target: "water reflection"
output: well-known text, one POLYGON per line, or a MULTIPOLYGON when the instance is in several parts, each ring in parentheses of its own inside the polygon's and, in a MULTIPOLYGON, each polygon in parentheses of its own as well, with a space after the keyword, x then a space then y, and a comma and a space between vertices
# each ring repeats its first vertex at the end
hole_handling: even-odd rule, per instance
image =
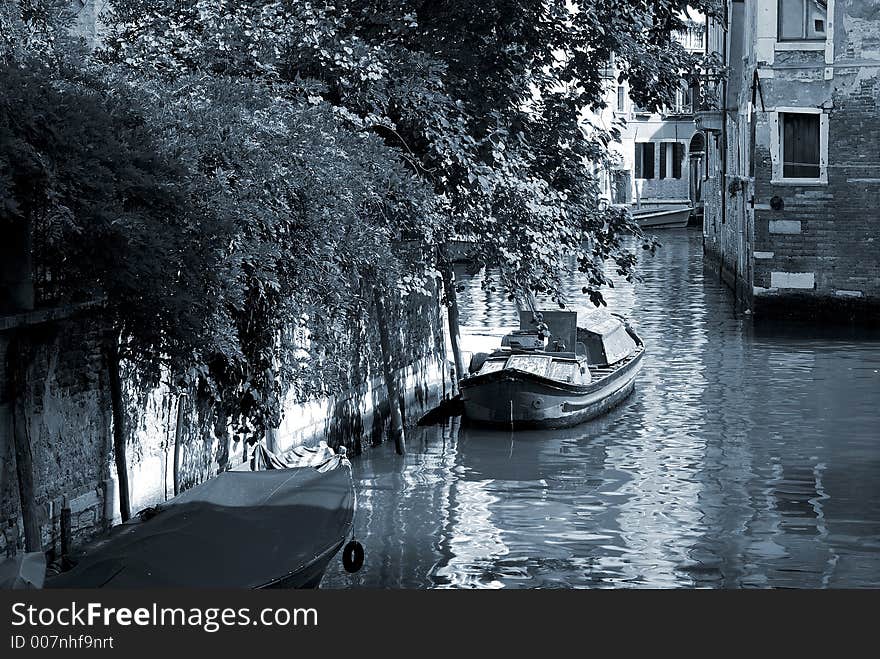
MULTIPOLYGON (((358 575, 347 575, 334 563, 324 580, 323 587, 489 588, 508 587, 877 587, 880 583, 880 452, 875 429, 880 400, 880 344, 876 336, 831 334, 815 339, 815 331, 756 331, 736 315, 727 290, 703 267, 699 231, 664 231, 664 246, 655 257, 642 256, 643 282, 608 291, 609 307, 628 315, 646 340, 648 351, 634 394, 611 414, 573 429, 549 432, 497 432, 461 426, 457 420, 445 426, 411 430, 408 455, 400 459, 389 445, 370 450, 354 464, 359 495, 358 536, 367 549, 367 563, 358 575)), ((461 295, 464 341, 473 350, 487 349, 517 320, 514 305, 481 288, 478 276, 459 275, 466 289, 461 295)), ((581 285, 572 281, 572 298, 581 285)))

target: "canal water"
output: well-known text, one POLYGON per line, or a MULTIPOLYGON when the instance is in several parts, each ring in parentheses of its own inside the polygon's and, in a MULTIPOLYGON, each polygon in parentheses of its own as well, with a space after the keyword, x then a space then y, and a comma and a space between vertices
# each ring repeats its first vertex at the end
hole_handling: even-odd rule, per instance
MULTIPOLYGON (((648 352, 633 395, 610 415, 568 430, 514 433, 462 427, 457 419, 444 426, 410 429, 407 456, 397 456, 390 444, 371 449, 353 462, 359 507, 355 533, 366 549, 366 565, 357 575, 346 574, 335 559, 321 584, 326 588, 547 588, 596 587, 851 588, 880 586, 880 341, 873 334, 792 326, 758 331, 734 310, 730 292, 704 267, 699 229, 663 230, 659 252, 641 256, 642 283, 620 283, 606 294, 610 309, 626 314, 646 341, 648 352)), ((516 308, 498 295, 481 290, 479 275, 460 277, 466 288, 460 299, 466 348, 483 349, 516 323, 516 308)), ((571 281, 572 299, 581 285, 571 281)))

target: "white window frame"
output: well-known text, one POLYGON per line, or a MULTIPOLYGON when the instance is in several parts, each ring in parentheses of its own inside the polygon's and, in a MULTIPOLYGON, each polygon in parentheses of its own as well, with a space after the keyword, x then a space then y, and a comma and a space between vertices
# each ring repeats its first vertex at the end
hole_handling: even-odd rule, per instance
MULTIPOLYGON (((824 40, 806 40, 778 41, 778 0, 759 0, 756 7, 757 35, 755 48, 757 60, 766 62, 769 66, 774 63, 776 51, 824 51, 826 68, 825 75, 825 80, 833 78, 835 15, 835 0, 827 0, 826 35, 824 40)), ((773 69, 769 69, 761 74, 772 78, 773 69)))
POLYGON ((771 126, 771 142, 772 184, 787 185, 826 185, 828 181, 827 175, 828 153, 828 127, 829 115, 822 108, 796 107, 778 107, 770 112, 771 126), (783 135, 780 114, 812 114, 819 115, 819 178, 792 178, 783 176, 783 162, 784 152, 783 135))
MULTIPOLYGON (((786 39, 782 39, 780 34, 781 28, 781 20, 779 17, 779 5, 782 0, 775 0, 776 4, 777 20, 777 36, 777 50, 785 49, 778 47, 779 44, 798 44, 800 49, 813 50, 810 47, 804 48, 808 43, 819 44, 820 47, 814 48, 817 50, 822 50, 827 39, 829 30, 828 17, 829 12, 834 11, 830 1, 826 2, 825 36, 821 38, 809 38, 805 37, 786 39)), ((806 18, 807 4, 812 0, 802 0, 804 5, 804 13, 805 11, 804 21, 806 24, 806 18)), ((802 26, 806 29, 806 25, 802 26)))
POLYGON ((628 95, 626 87, 618 83, 615 87, 615 95, 614 100, 615 106, 614 110, 615 114, 623 115, 627 114, 628 106, 628 95), (623 104, 620 103, 621 97, 620 98, 621 89, 623 92, 623 104))

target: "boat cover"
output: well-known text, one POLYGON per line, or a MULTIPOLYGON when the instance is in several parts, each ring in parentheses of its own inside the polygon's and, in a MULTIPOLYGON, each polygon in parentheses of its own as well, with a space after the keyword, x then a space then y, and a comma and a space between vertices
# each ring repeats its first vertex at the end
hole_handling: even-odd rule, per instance
POLYGON ((6 559, 0 563, 0 589, 39 589, 43 586, 46 570, 46 560, 44 552, 27 552, 6 559))
POLYGON ((202 587, 255 588, 294 574, 343 541, 351 527, 355 501, 349 462, 343 458, 335 468, 322 472, 308 466, 257 471, 227 471, 114 529, 109 537, 93 545, 73 569, 49 580, 46 585, 53 588, 85 588, 202 587))
POLYGON ((578 329, 578 340, 586 345, 588 363, 592 365, 606 365, 613 364, 629 356, 636 348, 636 343, 621 320, 614 316, 600 312, 595 312, 587 315, 582 321, 582 325, 578 329))
POLYGON ((285 453, 283 457, 277 455, 269 450, 262 441, 255 445, 249 464, 251 470, 274 469, 280 469, 294 467, 310 466, 322 472, 336 468, 343 460, 347 460, 344 453, 338 454, 324 442, 320 442, 317 447, 296 446, 285 453))

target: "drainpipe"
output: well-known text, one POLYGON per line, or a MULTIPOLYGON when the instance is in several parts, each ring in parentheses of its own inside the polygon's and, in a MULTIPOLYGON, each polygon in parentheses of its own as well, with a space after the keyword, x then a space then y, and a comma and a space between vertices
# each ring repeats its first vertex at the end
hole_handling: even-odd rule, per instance
MULTIPOLYGON (((727 144, 727 123, 726 123, 728 103, 728 88, 727 75, 722 78, 722 102, 721 121, 722 139, 721 141, 723 158, 722 159, 722 176, 721 180, 722 204, 722 224, 726 224, 727 198, 726 192, 727 164, 728 151, 727 144)), ((724 7, 723 52, 723 63, 726 68, 729 64, 728 41, 728 34, 730 18, 728 8, 728 4, 726 1, 724 7)))

